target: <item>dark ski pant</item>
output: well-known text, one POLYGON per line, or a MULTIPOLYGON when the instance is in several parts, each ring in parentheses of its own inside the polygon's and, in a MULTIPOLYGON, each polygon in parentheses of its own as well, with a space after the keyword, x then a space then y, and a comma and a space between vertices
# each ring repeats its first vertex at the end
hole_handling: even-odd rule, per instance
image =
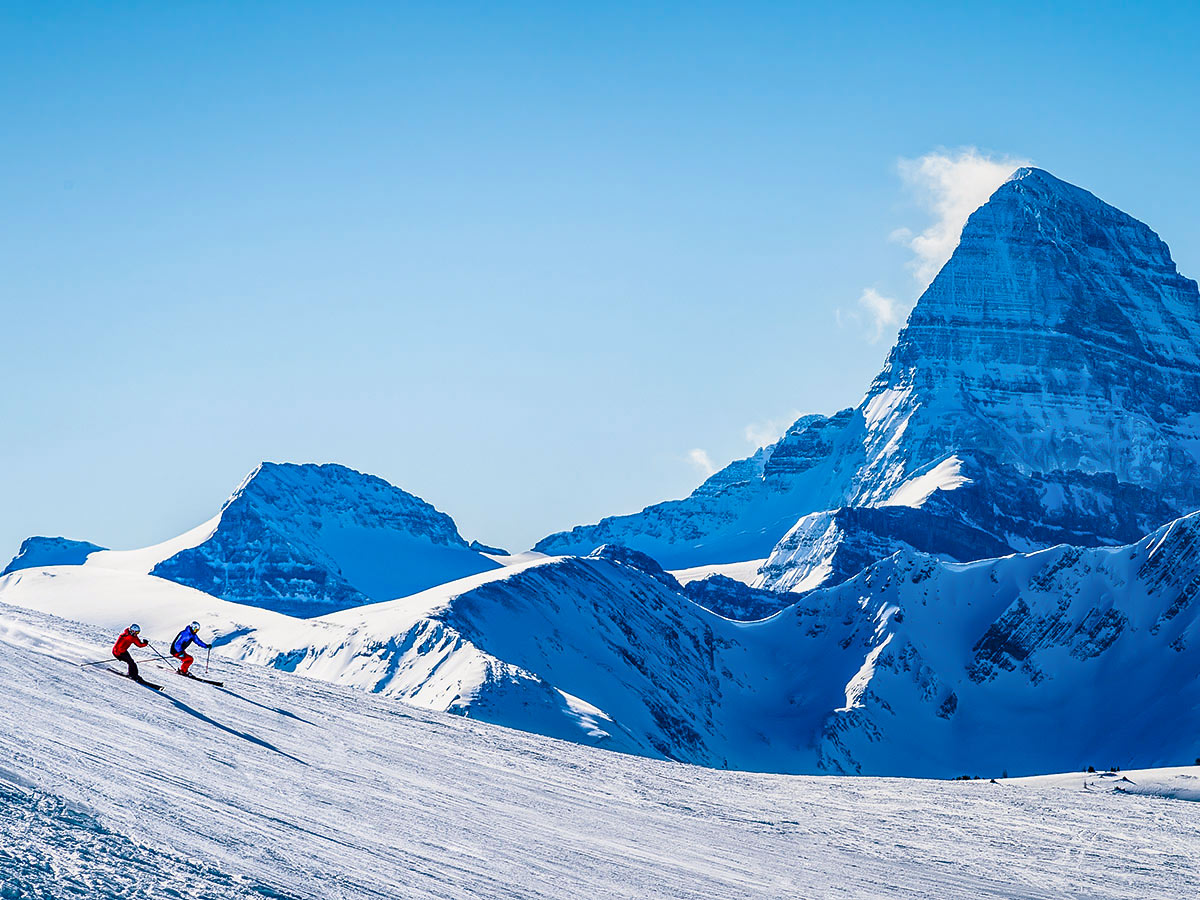
POLYGON ((128 677, 135 679, 140 679, 138 668, 128 649, 119 654, 115 658, 128 664, 128 677))

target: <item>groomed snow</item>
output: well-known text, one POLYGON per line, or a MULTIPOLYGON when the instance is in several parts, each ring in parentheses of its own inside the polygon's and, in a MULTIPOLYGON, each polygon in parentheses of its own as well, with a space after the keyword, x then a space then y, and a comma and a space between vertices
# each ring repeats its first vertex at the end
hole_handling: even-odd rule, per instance
POLYGON ((105 656, 112 633, 0 604, 0 863, 5 897, 196 898, 742 898, 1192 898, 1200 876, 1200 805, 1080 787, 1079 779, 1001 783, 779 776, 724 772, 609 753, 406 706, 375 696, 252 665, 215 661, 225 689, 185 681, 150 663, 144 673, 168 685, 164 696, 78 662, 105 656))

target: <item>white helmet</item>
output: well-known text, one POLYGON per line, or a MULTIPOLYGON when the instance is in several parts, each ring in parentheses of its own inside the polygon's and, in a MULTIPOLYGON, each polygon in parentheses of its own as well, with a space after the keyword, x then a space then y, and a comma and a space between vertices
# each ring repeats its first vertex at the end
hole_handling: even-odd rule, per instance
POLYGON ((192 622, 189 626, 189 630, 194 633, 199 631, 200 626, 198 622, 192 622))
POLYGON ((131 624, 127 629, 130 633, 135 634, 140 633, 140 626, 137 624, 131 624))

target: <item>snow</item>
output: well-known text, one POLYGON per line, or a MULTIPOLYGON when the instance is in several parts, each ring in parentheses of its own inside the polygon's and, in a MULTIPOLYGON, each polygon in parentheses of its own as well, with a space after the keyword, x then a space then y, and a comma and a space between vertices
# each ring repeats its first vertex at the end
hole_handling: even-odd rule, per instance
POLYGON ((859 408, 799 419, 779 441, 717 472, 687 498, 545 538, 537 547, 553 554, 507 556, 462 538, 449 515, 381 480, 337 465, 262 464, 213 519, 177 538, 139 551, 111 551, 67 538, 30 538, 0 579, 0 873, 10 879, 0 896, 83 896, 170 896, 197 880, 197 896, 626 896, 1177 897, 1196 883, 1197 806, 1169 801, 1200 799, 1200 768, 1178 767, 965 782, 760 776, 749 772, 935 775, 1047 772, 1097 763, 1149 767, 1193 760, 1200 723, 1200 513, 1158 526, 1200 505, 1200 297, 1148 227, 1038 170, 1024 170, 971 218, 958 250, 924 295, 859 408), (158 648, 194 617, 213 638, 225 690, 179 681, 150 656, 146 674, 173 682, 164 697, 75 662, 104 653, 116 632, 135 619, 158 648), (791 588, 793 596, 742 587, 791 588))
POLYGON ((39 566, 76 565, 84 563, 90 553, 105 549, 89 542, 73 540, 61 537, 34 536, 23 541, 17 554, 1 572, 0 576, 25 568, 39 566))
POLYGON ((86 621, 114 632, 136 620, 157 648, 195 617, 222 655, 534 733, 644 756, 750 771, 930 776, 1028 774, 1096 765, 1162 766, 1194 760, 1200 691, 1190 650, 1200 637, 1200 519, 1197 513, 1123 548, 1064 547, 967 564, 949 563, 907 549, 839 584, 795 596, 793 605, 741 622, 716 614, 645 557, 617 548, 590 558, 539 558, 475 575, 407 597, 305 620, 230 602, 154 577, 81 565, 22 570, 0 578, 0 602, 86 621))
POLYGON ((909 478, 896 488, 893 493, 880 505, 919 507, 937 490, 952 491, 970 482, 969 478, 961 474, 962 460, 952 454, 927 471, 909 478))
POLYGON ((166 683, 164 696, 77 662, 107 655, 111 632, 0 604, 0 877, 5 896, 150 899, 185 894, 198 898, 646 898, 793 898, 798 897, 1191 899, 1200 876, 1200 807, 1074 784, 777 776, 727 772, 610 753, 398 704, 386 698, 214 656, 225 689, 184 681, 149 663, 145 673, 166 683))
POLYGON ((1091 773, 1064 773, 1004 780, 1004 783, 1022 787, 1071 789, 1092 792, 1104 791, 1113 793, 1189 801, 1195 802, 1200 801, 1200 765, 1190 766, 1091 773))
POLYGON ((673 570, 669 573, 681 583, 685 585, 693 581, 701 580, 714 575, 722 575, 747 585, 752 585, 758 577, 758 570, 765 563, 767 559, 757 559, 740 562, 705 565, 673 570))
POLYGON ((218 515, 172 539, 144 548, 123 551, 111 550, 98 551, 90 554, 84 564, 99 567, 134 573, 149 573, 155 566, 185 550, 192 549, 208 541, 220 524, 222 515, 218 515))
POLYGON ((514 566, 519 565, 536 560, 549 558, 548 554, 541 553, 533 550, 529 550, 520 553, 504 555, 483 553, 482 555, 502 566, 514 566))

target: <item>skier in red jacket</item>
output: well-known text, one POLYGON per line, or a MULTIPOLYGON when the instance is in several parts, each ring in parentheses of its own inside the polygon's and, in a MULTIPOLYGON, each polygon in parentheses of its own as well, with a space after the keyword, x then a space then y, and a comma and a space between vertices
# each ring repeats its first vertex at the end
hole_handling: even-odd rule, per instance
POLYGON ((129 651, 130 646, 146 647, 149 642, 139 639, 140 627, 136 624, 131 624, 117 639, 112 649, 112 653, 114 657, 126 663, 128 667, 128 678, 140 681, 138 668, 129 651))

